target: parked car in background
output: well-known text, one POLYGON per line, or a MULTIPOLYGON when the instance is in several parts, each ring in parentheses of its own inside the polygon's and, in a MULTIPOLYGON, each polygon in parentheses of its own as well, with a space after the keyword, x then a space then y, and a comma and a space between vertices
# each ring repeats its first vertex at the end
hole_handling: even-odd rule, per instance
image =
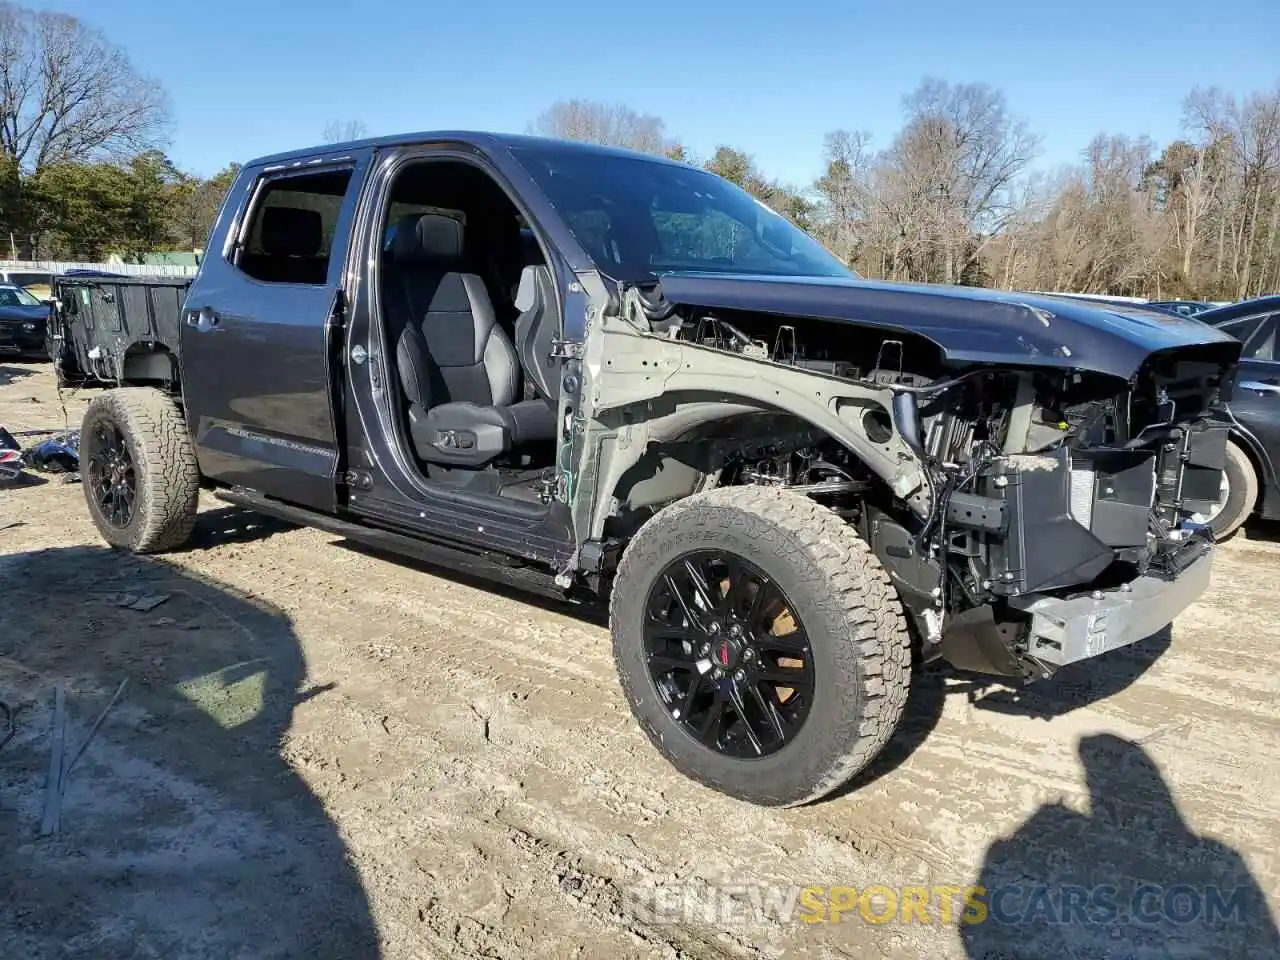
POLYGON ((1173 311, 1185 316, 1195 316, 1203 312, 1214 308, 1215 304, 1206 301, 1186 300, 1165 300, 1163 301, 1149 301, 1149 305, 1173 311))
POLYGON ((46 342, 47 324, 51 309, 48 303, 41 300, 22 287, 10 283, 0 285, 0 355, 47 358, 46 342))
POLYGON ((1129 297, 1109 297, 1101 295, 1066 293, 1056 293, 1048 295, 1067 300, 1087 303, 1112 312, 1118 311, 1127 313, 1133 311, 1162 314, 1170 314, 1178 316, 1190 316, 1186 311, 1173 309, 1167 301, 1155 302, 1129 297))
POLYGON ((1277 351, 1277 329, 1280 324, 1280 295, 1248 300, 1197 313, 1194 319, 1212 325, 1244 342, 1235 388, 1227 412, 1231 430, 1220 498, 1217 507, 1204 518, 1219 539, 1234 531, 1255 513, 1267 519, 1280 519, 1280 355, 1277 351))
POLYGON ((53 286, 54 278, 52 273, 45 271, 34 271, 0 270, 0 284, 12 285, 23 288, 39 300, 47 300, 53 297, 53 286))

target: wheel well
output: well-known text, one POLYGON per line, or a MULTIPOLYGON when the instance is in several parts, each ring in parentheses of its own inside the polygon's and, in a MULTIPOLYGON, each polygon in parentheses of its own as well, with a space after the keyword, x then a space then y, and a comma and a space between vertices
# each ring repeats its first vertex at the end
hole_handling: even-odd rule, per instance
POLYGON ((826 472, 859 477, 861 490, 887 486, 863 460, 823 429, 794 414, 775 408, 759 408, 716 419, 702 421, 668 439, 649 439, 643 452, 620 474, 612 489, 611 533, 628 537, 652 514, 668 504, 716 486, 760 484, 783 487, 805 484, 804 469, 817 464, 826 472), (800 467, 799 474, 791 474, 790 463, 800 467))
POLYGON ((120 378, 125 385, 151 385, 160 386, 171 392, 176 391, 179 383, 179 371, 177 358, 168 347, 158 344, 136 344, 130 347, 122 360, 120 378))

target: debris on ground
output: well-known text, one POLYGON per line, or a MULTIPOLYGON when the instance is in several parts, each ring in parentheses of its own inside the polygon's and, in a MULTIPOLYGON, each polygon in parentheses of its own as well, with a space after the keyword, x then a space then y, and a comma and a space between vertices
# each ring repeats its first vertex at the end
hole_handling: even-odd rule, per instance
POLYGON ((24 471, 24 464, 20 447, 16 440, 4 427, 0 426, 0 482, 11 481, 18 479, 24 471))
POLYGON ((120 594, 116 602, 116 606, 143 612, 149 612, 170 599, 170 594, 153 594, 140 596, 135 594, 120 594))
POLYGON ((60 825, 60 806, 62 795, 62 781, 64 746, 66 726, 65 687, 59 683, 54 690, 54 707, 51 751, 44 806, 40 830, 40 835, 45 836, 57 833, 60 825))
POLYGON ((60 789, 64 792, 67 779, 77 763, 88 747, 109 712, 119 699, 127 684, 127 677, 119 685, 114 694, 94 723, 79 748, 65 768, 62 773, 60 789))
POLYGON ((48 436, 54 431, 25 431, 14 435, 0 425, 0 481, 16 481, 26 469, 49 474, 63 474, 73 477, 78 477, 80 433, 75 431, 48 436), (42 436, 47 437, 23 449, 16 438, 23 436, 42 436))
POLYGON ((40 472, 54 474, 73 474, 79 471, 79 450, 80 436, 78 430, 46 439, 27 448, 23 454, 23 458, 29 468, 40 472))

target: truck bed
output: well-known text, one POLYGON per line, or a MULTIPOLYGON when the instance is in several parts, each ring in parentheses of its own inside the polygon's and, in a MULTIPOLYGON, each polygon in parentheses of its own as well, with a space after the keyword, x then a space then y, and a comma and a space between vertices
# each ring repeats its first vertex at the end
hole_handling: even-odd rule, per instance
POLYGON ((139 377, 137 369, 128 379, 161 380, 176 379, 182 306, 192 279, 164 277, 77 276, 55 278, 54 291, 60 305, 49 326, 49 350, 61 384, 112 386, 127 378, 126 365, 143 368, 139 377), (168 362, 154 358, 168 356, 168 362))

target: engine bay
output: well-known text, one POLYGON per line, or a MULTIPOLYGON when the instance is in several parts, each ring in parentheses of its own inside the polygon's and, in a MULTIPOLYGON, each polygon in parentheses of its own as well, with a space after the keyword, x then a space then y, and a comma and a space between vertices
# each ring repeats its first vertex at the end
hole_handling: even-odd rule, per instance
MULTIPOLYGON (((664 338, 892 392, 890 407, 869 407, 861 417, 861 432, 874 444, 899 434, 926 468, 930 495, 927 513, 915 515, 843 445, 798 419, 782 415, 744 419, 714 441, 719 485, 766 485, 812 496, 856 526, 886 567, 927 643, 941 644, 945 624, 979 611, 1014 616, 1020 596, 1056 594, 1066 597, 1149 574, 1173 577, 1188 560, 1189 517, 1218 491, 1226 433, 1206 428, 1207 413, 1228 394, 1223 365, 1214 354, 1189 347, 1154 356, 1130 381, 1061 363, 1009 367, 948 365, 938 349, 921 335, 818 320, 738 311, 692 309, 665 303, 646 312, 653 333, 664 338)), ((1042 670, 1010 637, 1008 672, 1042 670)))

